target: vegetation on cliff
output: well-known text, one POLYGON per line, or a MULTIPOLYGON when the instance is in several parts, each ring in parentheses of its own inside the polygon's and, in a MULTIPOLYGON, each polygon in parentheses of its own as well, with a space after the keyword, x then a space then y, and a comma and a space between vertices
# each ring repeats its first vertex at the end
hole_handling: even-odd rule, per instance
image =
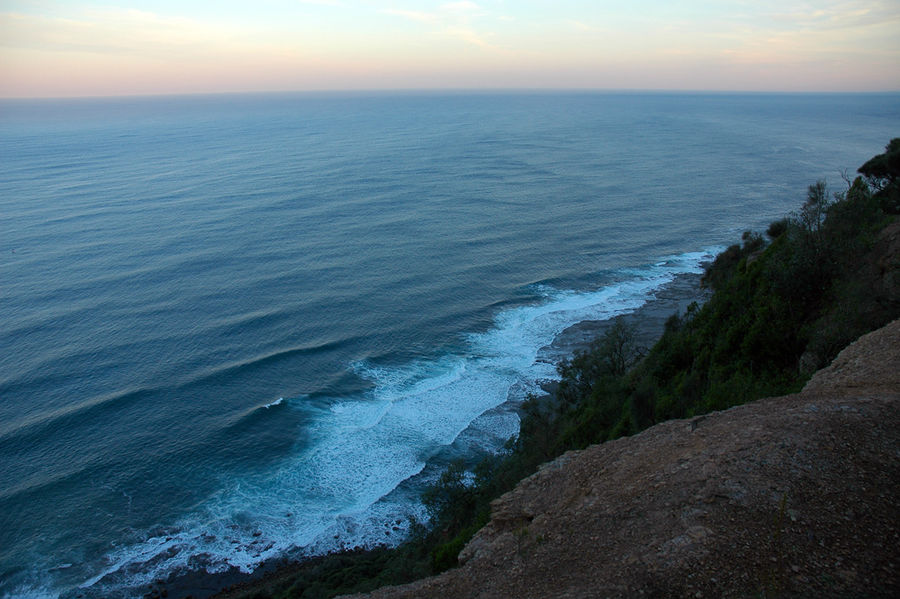
POLYGON ((532 398, 523 404, 520 435, 508 443, 505 451, 470 464, 454 463, 424 498, 432 517, 428 529, 417 525, 415 537, 398 549, 359 552, 320 559, 253 591, 252 597, 326 597, 405 582, 455 566, 460 549, 489 518, 491 501, 510 489, 541 464, 565 452, 635 433, 664 420, 694 416, 761 398, 799 390, 813 372, 829 363, 846 344, 900 316, 899 271, 896 254, 886 258, 878 243, 880 233, 898 217, 900 203, 900 137, 859 169, 860 175, 838 193, 830 194, 823 181, 810 186, 800 210, 770 225, 765 235, 747 231, 741 243, 727 248, 708 267, 703 281, 714 291, 707 302, 670 317, 660 340, 645 354, 636 346, 633 329, 620 320, 586 350, 559 365, 561 380, 553 396, 532 398))

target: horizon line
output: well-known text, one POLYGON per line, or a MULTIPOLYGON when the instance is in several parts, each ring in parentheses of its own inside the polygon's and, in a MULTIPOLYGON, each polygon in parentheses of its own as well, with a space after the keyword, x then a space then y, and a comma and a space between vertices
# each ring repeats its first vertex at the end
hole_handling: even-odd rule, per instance
POLYGON ((567 93, 572 94, 641 94, 728 95, 881 95, 900 94, 900 89, 870 90, 788 90, 660 88, 543 87, 529 88, 523 87, 471 88, 465 87, 449 88, 342 88, 262 90, 208 91, 142 93, 64 95, 54 96, 0 96, 0 101, 84 100, 192 97, 270 95, 463 95, 478 95, 529 94, 534 95, 567 93))

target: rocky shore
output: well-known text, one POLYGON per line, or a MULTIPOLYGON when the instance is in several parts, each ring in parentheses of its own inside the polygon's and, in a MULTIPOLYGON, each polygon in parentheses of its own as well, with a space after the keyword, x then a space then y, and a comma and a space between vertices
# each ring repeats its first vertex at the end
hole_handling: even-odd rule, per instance
MULTIPOLYGON (((701 287, 701 274, 682 274, 675 277, 673 281, 656 292, 652 298, 634 312, 621 316, 623 321, 634 327, 637 347, 650 348, 662 334, 666 320, 674 314, 683 314, 692 302, 704 302, 709 292, 701 287)), ((594 321, 589 320, 577 323, 562 331, 549 346, 542 348, 538 358, 555 364, 572 356, 575 352, 587 349, 592 341, 603 334, 606 329, 613 324, 611 320, 594 321)))
POLYGON ((817 372, 801 393, 762 400, 698 418, 665 422, 634 436, 562 455, 492 504, 492 520, 463 548, 461 568, 404 586, 382 589, 356 599, 534 597, 900 597, 900 512, 897 508, 900 468, 900 320, 896 321, 848 346, 829 367, 817 372))

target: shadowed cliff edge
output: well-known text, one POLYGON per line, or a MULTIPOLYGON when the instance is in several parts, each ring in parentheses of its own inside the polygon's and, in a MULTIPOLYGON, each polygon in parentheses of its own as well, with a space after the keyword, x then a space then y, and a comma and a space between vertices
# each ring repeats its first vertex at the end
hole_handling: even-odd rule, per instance
POLYGON ((563 454, 493 503, 491 520, 461 553, 462 567, 419 582, 375 591, 368 597, 490 597, 775 596, 896 596, 900 591, 900 513, 895 506, 900 479, 900 319, 848 346, 829 367, 816 373, 801 393, 762 400, 701 417, 661 423, 635 436, 563 454))

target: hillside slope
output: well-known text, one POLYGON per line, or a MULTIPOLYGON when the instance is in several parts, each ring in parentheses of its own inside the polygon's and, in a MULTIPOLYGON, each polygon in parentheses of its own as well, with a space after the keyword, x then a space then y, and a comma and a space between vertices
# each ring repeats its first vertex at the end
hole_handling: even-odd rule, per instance
POLYGON ((900 323, 899 319, 849 345, 829 367, 817 373, 801 393, 767 399, 692 419, 664 422, 634 436, 563 454, 494 502, 491 520, 462 551, 460 568, 404 586, 381 589, 367 596, 374 598, 427 597, 486 597, 783 596, 900 596, 900 510, 897 506, 900 472, 900 323))

